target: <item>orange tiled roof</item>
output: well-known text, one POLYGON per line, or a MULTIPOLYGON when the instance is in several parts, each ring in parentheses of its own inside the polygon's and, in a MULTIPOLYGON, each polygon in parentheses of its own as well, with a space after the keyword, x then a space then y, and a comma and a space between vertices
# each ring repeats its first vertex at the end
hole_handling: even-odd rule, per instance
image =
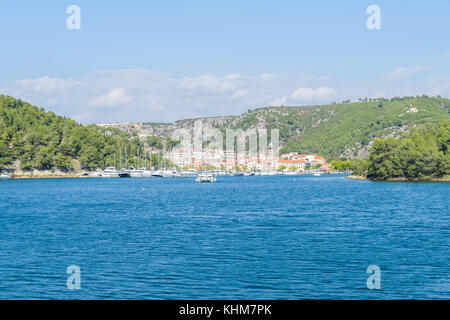
POLYGON ((280 163, 290 164, 294 164, 295 162, 295 164, 300 163, 306 163, 305 161, 301 160, 279 160, 280 163))

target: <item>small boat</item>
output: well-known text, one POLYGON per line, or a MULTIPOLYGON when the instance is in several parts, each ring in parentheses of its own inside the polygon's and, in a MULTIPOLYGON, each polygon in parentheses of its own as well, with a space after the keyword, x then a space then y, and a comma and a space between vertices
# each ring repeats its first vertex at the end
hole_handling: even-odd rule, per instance
POLYGON ((5 173, 3 173, 0 175, 0 179, 6 179, 4 180, 9 179, 11 178, 9 174, 5 173))
POLYGON ((201 183, 211 183, 216 182, 216 177, 215 179, 214 175, 206 173, 202 173, 198 175, 196 179, 196 182, 201 183))
POLYGON ((102 177, 102 172, 94 172, 90 174, 89 173, 89 177, 102 177))
MULTIPOLYGON (((211 173, 207 173, 206 169, 206 165, 203 158, 203 147, 202 149, 202 157, 203 169, 202 173, 198 174, 196 181, 198 183, 211 183, 216 182, 216 177, 211 173)), ((203 132, 202 134, 202 142, 203 140, 203 132)))
POLYGON ((114 178, 119 177, 118 171, 113 167, 107 167, 102 173, 102 177, 107 178, 114 178))
POLYGON ((119 178, 131 178, 130 172, 127 170, 121 170, 117 172, 119 173, 118 174, 119 178))
POLYGON ((323 174, 320 172, 317 172, 313 173, 313 176, 320 176, 323 174))
POLYGON ((127 169, 121 171, 128 172, 130 176, 130 177, 134 178, 138 178, 142 177, 143 171, 144 170, 137 169, 131 166, 127 169))
POLYGON ((162 172, 161 170, 157 170, 152 172, 152 177, 163 177, 162 172))
POLYGON ((221 170, 219 170, 215 172, 215 176, 228 176, 231 174, 227 171, 221 170))
POLYGON ((175 178, 181 178, 182 177, 181 173, 175 170, 173 171, 172 171, 174 179, 175 178))
POLYGON ((153 172, 150 170, 146 170, 146 169, 142 171, 142 173, 141 177, 145 178, 149 178, 153 177, 153 172))
POLYGON ((173 178, 174 176, 174 175, 173 171, 169 170, 162 170, 161 173, 162 177, 165 178, 173 178))
POLYGON ((276 171, 264 171, 259 174, 262 176, 270 176, 276 175, 280 174, 276 171))
POLYGON ((139 178, 143 177, 143 170, 133 169, 131 170, 129 170, 130 176, 134 178, 139 178))
POLYGON ((191 178, 196 177, 198 176, 196 175, 198 175, 196 171, 192 170, 182 170, 184 171, 180 171, 181 177, 191 178))

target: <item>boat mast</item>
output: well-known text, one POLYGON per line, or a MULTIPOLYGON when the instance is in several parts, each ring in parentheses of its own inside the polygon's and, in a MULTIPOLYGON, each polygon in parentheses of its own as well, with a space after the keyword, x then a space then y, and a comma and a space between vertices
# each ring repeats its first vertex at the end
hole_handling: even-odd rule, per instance
POLYGON ((201 148, 202 160, 203 168, 203 172, 206 173, 206 167, 204 159, 203 144, 203 131, 202 129, 201 144, 201 148))
POLYGON ((150 168, 155 167, 155 170, 156 168, 152 162, 153 153, 153 149, 150 149, 150 155, 149 153, 150 159, 150 168))
POLYGON ((145 150, 145 145, 143 146, 144 158, 144 165, 146 171, 147 169, 147 161, 146 154, 147 154, 145 150))

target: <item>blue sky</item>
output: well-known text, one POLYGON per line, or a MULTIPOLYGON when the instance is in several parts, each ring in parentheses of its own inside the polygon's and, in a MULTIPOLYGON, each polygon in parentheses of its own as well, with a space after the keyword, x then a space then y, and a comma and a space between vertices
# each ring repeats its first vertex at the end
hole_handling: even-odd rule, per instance
POLYGON ((0 0, 0 34, 3 44, 0 56, 0 92, 16 96, 82 122, 152 121, 170 121, 190 117, 241 113, 250 108, 272 105, 308 105, 361 97, 423 94, 450 96, 450 1, 429 1, 220 1, 40 1, 0 0), (81 30, 67 30, 66 25, 66 8, 73 3, 81 8, 81 30), (366 8, 373 4, 381 8, 381 30, 368 30, 366 8))

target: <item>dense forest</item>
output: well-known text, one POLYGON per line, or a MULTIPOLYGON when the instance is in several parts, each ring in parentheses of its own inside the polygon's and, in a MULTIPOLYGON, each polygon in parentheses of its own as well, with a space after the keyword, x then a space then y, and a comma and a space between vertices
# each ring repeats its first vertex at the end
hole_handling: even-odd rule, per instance
MULTIPOLYGON (((128 134, 116 128, 101 128, 94 125, 81 125, 70 119, 56 115, 52 112, 46 112, 43 108, 39 108, 21 100, 0 94, 0 168, 14 164, 17 160, 22 170, 38 169, 42 170, 57 169, 68 171, 75 169, 77 165, 81 169, 92 170, 98 168, 110 166, 119 166, 120 162, 136 166, 144 163, 144 146, 135 133, 128 134)), ((156 137, 148 138, 149 146, 159 150, 163 149, 163 141, 156 137)), ((161 157, 154 153, 152 157, 153 163, 157 163, 161 157)))
POLYGON ((373 180, 388 180, 392 179, 423 180, 439 179, 450 175, 450 155, 449 151, 450 139, 450 121, 443 121, 437 124, 427 124, 412 129, 409 133, 405 134, 399 139, 390 138, 384 139, 375 139, 367 159, 358 159, 343 161, 332 161, 333 168, 339 170, 352 170, 354 174, 361 175, 373 180))
POLYGON ((450 174, 450 155, 449 151, 450 139, 450 121, 444 121, 439 124, 429 124, 416 128, 412 129, 410 133, 403 135, 401 139, 376 139, 370 151, 368 162, 367 177, 370 179, 381 180, 401 178, 424 180, 443 177, 450 174))

